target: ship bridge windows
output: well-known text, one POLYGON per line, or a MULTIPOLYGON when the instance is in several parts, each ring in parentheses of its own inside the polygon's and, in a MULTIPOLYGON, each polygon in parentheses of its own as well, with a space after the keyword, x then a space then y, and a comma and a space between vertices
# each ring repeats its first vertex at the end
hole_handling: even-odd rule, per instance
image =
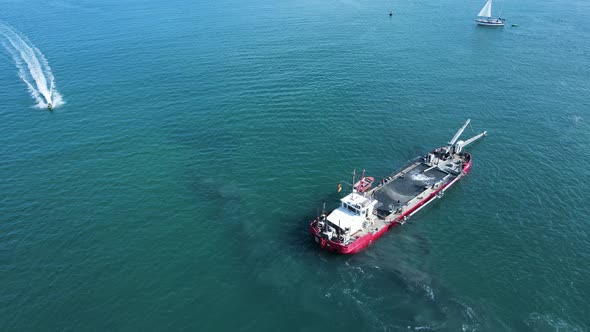
POLYGON ((346 203, 342 203, 342 207, 353 213, 357 215, 360 215, 360 212, 358 208, 352 205, 350 205, 346 203))

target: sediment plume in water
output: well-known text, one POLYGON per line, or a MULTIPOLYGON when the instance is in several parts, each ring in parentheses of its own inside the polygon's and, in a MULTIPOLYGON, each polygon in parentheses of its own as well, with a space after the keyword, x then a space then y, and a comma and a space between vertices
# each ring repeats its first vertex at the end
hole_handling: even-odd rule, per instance
POLYGON ((30 42, 26 36, 5 24, 0 23, 0 37, 2 45, 11 55, 17 67, 19 76, 26 85, 38 108, 46 108, 50 102, 54 108, 64 104, 63 99, 55 87, 55 81, 50 67, 46 59, 39 49, 30 42))

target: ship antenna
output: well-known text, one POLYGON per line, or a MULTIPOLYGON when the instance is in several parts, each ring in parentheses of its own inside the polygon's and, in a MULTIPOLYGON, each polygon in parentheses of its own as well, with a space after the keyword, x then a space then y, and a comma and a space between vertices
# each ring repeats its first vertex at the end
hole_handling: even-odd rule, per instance
POLYGON ((352 190, 350 191, 354 192, 354 188, 356 176, 356 167, 353 171, 352 182, 351 187, 352 185, 352 190))

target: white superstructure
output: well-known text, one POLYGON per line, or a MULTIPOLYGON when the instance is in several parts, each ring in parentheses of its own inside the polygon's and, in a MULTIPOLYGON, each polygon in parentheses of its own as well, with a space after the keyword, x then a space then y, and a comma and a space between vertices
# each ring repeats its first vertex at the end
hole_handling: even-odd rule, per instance
POLYGON ((352 235, 362 230, 365 225, 366 227, 366 221, 374 218, 373 213, 374 208, 378 201, 365 196, 356 192, 352 192, 341 199, 341 205, 330 213, 326 218, 329 229, 334 234, 345 238, 346 239, 352 235))

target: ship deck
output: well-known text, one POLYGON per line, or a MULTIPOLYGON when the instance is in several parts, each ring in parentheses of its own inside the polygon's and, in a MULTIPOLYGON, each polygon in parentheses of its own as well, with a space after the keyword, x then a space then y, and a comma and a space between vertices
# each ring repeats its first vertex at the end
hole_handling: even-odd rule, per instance
MULTIPOLYGON (((385 179, 386 181, 383 185, 376 188, 371 192, 373 198, 379 202, 376 207, 376 213, 380 218, 384 218, 401 208, 433 184, 441 180, 450 174, 436 167, 431 167, 426 164, 421 162, 417 162, 405 168, 403 171, 385 179)), ((451 180, 456 176, 451 176, 449 180, 451 180)))

